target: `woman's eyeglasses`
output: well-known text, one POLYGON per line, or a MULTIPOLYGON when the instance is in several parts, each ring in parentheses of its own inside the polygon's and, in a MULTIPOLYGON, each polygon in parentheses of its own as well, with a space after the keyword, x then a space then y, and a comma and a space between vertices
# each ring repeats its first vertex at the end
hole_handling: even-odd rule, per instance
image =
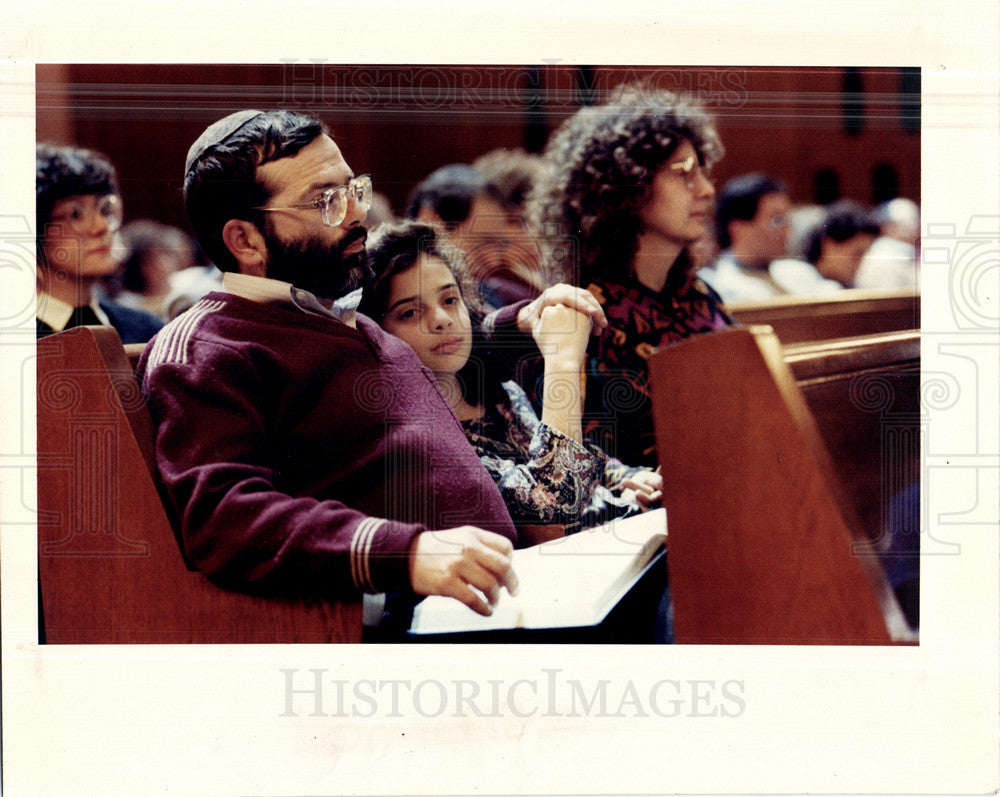
POLYGON ((672 164, 668 167, 674 172, 681 176, 689 190, 694 190, 696 186, 698 176, 703 177, 706 181, 710 181, 710 174, 708 170, 702 167, 697 158, 692 155, 681 161, 672 164))
POLYGON ((114 232, 121 227, 123 215, 122 204, 118 196, 113 194, 102 196, 85 196, 69 198, 57 202, 50 220, 55 225, 66 226, 74 234, 85 234, 90 232, 93 228, 95 218, 100 218, 106 223, 109 231, 114 232))

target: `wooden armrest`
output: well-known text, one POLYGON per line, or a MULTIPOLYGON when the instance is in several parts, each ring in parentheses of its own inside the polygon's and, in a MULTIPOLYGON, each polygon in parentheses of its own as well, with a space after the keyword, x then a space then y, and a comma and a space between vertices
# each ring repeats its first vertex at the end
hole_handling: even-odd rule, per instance
POLYGON ((136 371, 140 357, 145 349, 147 344, 141 343, 136 344, 124 344, 123 347, 125 355, 132 368, 133 372, 136 371))
POLYGON ((549 524, 545 525, 533 524, 530 524, 518 527, 518 533, 519 547, 528 547, 565 536, 566 525, 560 524, 549 524))
POLYGON ((188 570, 158 491, 152 454, 152 423, 117 333, 111 327, 80 327, 38 341, 38 541, 40 590, 45 639, 49 643, 324 643, 361 641, 361 602, 334 602, 263 598, 220 589, 201 574, 188 570))

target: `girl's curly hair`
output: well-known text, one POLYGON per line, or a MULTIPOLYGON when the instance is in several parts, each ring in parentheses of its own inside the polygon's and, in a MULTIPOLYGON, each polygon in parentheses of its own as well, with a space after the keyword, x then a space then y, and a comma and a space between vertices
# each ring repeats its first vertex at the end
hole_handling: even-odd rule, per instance
MULTIPOLYGON (((703 167, 709 168, 722 157, 724 151, 711 118, 692 97, 642 86, 618 86, 603 105, 581 108, 552 135, 544 155, 548 167, 538 180, 529 201, 528 214, 544 245, 546 271, 564 280, 587 286, 594 278, 620 282, 628 277, 641 229, 639 212, 646 201, 655 175, 683 141, 691 142, 703 167)), ((687 268, 673 268, 672 275, 687 268)), ((690 260, 684 253, 685 267, 690 260)))

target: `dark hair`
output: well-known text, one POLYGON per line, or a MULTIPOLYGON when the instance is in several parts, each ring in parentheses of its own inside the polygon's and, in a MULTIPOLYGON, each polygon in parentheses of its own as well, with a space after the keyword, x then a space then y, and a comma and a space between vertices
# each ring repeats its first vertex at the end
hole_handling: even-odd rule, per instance
POLYGON ((106 155, 91 150, 73 147, 39 143, 36 147, 36 235, 37 259, 44 263, 44 237, 56 202, 70 197, 91 195, 102 196, 119 193, 116 170, 106 155))
POLYGON ((316 117, 285 110, 259 113, 221 141, 207 148, 194 162, 185 176, 184 189, 186 209, 204 252, 223 271, 238 270, 238 263, 223 241, 221 230, 230 219, 239 219, 252 222, 263 230, 263 213, 252 209, 267 202, 270 190, 257 178, 257 169, 264 164, 295 155, 304 147, 320 136, 328 133, 327 129, 316 117))
POLYGON ((402 222, 382 224, 369 238, 367 246, 370 264, 375 273, 372 283, 365 289, 359 311, 380 324, 384 323, 393 278, 412 269, 422 254, 441 259, 453 274, 472 321, 472 353, 466 365, 458 374, 464 397, 472 404, 479 404, 488 392, 491 396, 500 386, 488 384, 485 377, 489 371, 486 341, 480 329, 486 310, 481 304, 475 285, 468 272, 462 251, 448 242, 440 226, 410 220, 402 222))
POLYGON ((195 248, 193 242, 183 230, 149 219, 141 219, 129 223, 122 228, 121 236, 128 253, 120 268, 121 286, 127 290, 136 293, 144 293, 148 287, 148 281, 144 269, 144 265, 149 257, 158 250, 169 253, 175 253, 180 257, 187 258, 192 265, 195 261, 195 248))
POLYGON ((726 183, 717 199, 715 219, 716 227, 716 236, 720 249, 728 249, 732 243, 729 228, 730 223, 735 220, 751 221, 756 217, 761 199, 770 194, 787 194, 786 188, 783 183, 761 174, 747 174, 733 178, 726 183))
POLYGON ((492 188, 504 210, 510 214, 520 214, 532 189, 545 167, 545 163, 540 155, 530 154, 519 148, 511 149, 499 148, 482 155, 472 163, 473 168, 480 172, 492 188))
MULTIPOLYGON (((647 200, 654 177, 684 140, 692 144, 702 165, 708 169, 724 152, 710 116, 690 97, 640 86, 618 87, 604 105, 581 108, 558 129, 549 142, 544 155, 549 167, 529 199, 529 215, 546 248, 545 271, 586 286, 593 278, 621 282, 629 276, 641 229, 640 210, 647 200), (579 247, 579 262, 573 262, 575 247, 579 247)), ((690 257, 685 251, 670 274, 684 272, 691 265, 690 257)))
POLYGON ((822 243, 825 238, 841 243, 861 234, 879 236, 880 229, 871 212, 859 203, 851 200, 841 200, 828 206, 825 217, 807 236, 806 259, 813 264, 817 263, 822 252, 822 243))
POLYGON ((484 176, 472 166, 457 163, 440 167, 429 175, 412 190, 407 201, 405 216, 410 219, 416 219, 422 208, 429 207, 444 222, 447 228, 452 229, 466 220, 471 212, 472 204, 477 196, 486 195, 500 202, 496 189, 490 185, 484 176))

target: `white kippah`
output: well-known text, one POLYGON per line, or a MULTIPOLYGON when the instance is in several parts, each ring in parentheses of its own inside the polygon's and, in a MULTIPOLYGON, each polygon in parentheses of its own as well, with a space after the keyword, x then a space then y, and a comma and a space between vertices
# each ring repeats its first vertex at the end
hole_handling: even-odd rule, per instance
POLYGON ((188 151, 185 166, 185 176, 189 172, 194 164, 207 149, 222 142, 253 118, 259 116, 263 112, 256 110, 244 110, 229 115, 209 126, 190 147, 188 151))

